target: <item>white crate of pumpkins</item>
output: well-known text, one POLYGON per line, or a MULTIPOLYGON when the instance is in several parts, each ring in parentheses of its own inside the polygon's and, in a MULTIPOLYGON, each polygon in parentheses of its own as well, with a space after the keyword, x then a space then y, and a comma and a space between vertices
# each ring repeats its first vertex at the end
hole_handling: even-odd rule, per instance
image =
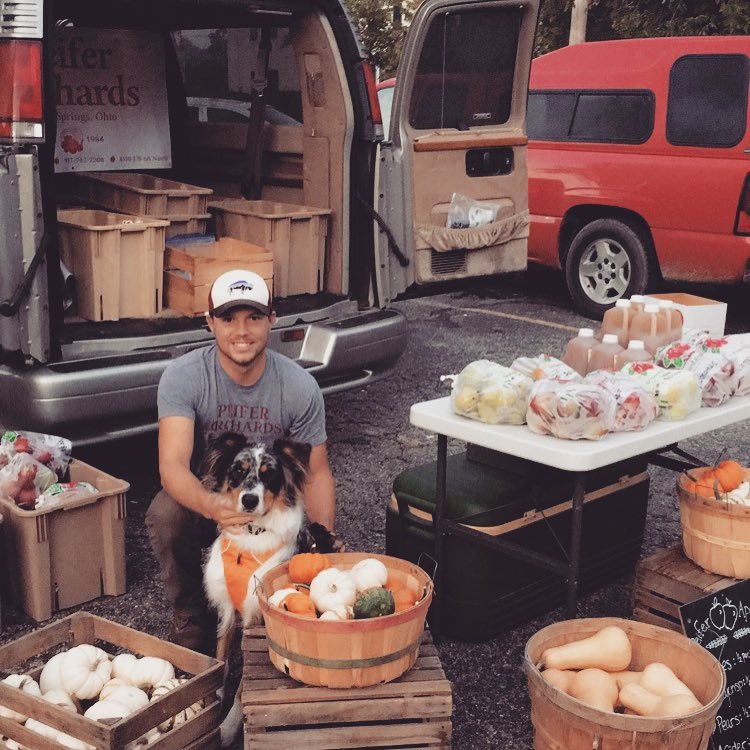
POLYGON ((260 602, 266 628, 270 660, 280 671, 305 684, 339 688, 358 687, 386 682, 397 678, 413 665, 416 659, 433 590, 432 581, 422 568, 404 560, 384 555, 345 552, 331 554, 303 553, 265 573, 259 587, 260 602))
POLYGON ((603 747, 613 750, 637 747, 641 750, 665 750, 706 749, 725 689, 726 678, 723 668, 713 655, 683 635, 657 626, 618 618, 593 618, 559 622, 542 629, 527 642, 524 665, 529 687, 536 750, 549 750, 560 747, 603 747))

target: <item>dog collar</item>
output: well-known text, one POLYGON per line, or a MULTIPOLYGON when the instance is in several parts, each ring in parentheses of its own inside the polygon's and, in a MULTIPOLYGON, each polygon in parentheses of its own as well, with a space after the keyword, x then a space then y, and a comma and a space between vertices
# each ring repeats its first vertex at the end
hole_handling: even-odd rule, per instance
POLYGON ((248 532, 252 535, 258 535, 266 531, 266 527, 255 526, 250 523, 247 527, 248 532))

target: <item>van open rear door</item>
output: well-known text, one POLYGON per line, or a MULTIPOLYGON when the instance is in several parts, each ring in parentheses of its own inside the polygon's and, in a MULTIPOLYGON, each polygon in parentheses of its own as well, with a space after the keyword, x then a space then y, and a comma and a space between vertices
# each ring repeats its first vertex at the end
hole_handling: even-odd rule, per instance
POLYGON ((382 144, 378 191, 380 212, 410 263, 404 266, 390 249, 385 232, 380 234, 380 291, 384 297, 392 298, 413 284, 525 270, 527 258, 528 215, 525 117, 528 82, 539 0, 428 0, 421 5, 412 22, 397 76, 388 140, 382 144), (454 193, 479 204, 479 210, 465 211, 450 228, 446 225, 454 193))

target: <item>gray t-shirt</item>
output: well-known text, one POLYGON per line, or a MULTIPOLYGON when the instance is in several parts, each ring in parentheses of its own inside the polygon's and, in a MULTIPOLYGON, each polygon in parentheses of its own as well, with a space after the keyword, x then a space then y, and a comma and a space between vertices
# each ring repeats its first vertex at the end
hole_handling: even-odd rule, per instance
POLYGON ((208 441, 227 431, 243 434, 249 441, 261 441, 270 446, 278 438, 286 436, 315 446, 326 442, 325 417, 323 396, 315 379, 295 362, 285 356, 271 350, 266 350, 266 367, 260 379, 252 386, 237 385, 226 373, 219 362, 216 345, 212 345, 188 352, 169 364, 162 375, 158 389, 158 417, 183 416, 195 421, 195 444, 193 464, 200 460, 208 441))

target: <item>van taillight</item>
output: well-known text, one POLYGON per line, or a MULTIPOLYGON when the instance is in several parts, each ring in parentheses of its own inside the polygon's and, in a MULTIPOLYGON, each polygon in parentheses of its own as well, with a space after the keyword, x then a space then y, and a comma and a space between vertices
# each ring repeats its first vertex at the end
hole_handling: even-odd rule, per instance
POLYGON ((748 174, 745 180, 739 202, 737 217, 735 232, 739 234, 750 235, 750 174, 748 174))
POLYGON ((0 88, 0 141, 22 142, 27 140, 40 141, 43 137, 42 106, 42 62, 41 42, 36 40, 2 39, 0 43, 0 79, 4 82, 0 88))
POLYGON ((372 121, 376 125, 382 125, 382 116, 377 91, 377 87, 374 72, 372 66, 365 61, 360 64, 365 83, 372 121))

